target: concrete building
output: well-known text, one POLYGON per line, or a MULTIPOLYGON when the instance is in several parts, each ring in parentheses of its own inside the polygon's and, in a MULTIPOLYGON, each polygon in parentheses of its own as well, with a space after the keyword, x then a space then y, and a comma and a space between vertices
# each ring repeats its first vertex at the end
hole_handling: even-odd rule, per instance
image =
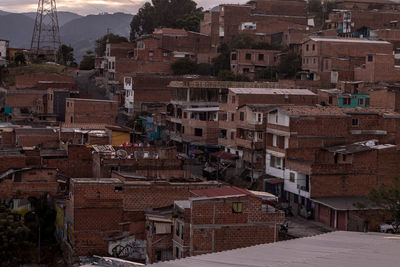
POLYGON ((0 39, 0 66, 2 66, 7 65, 8 61, 8 55, 9 41, 0 39))

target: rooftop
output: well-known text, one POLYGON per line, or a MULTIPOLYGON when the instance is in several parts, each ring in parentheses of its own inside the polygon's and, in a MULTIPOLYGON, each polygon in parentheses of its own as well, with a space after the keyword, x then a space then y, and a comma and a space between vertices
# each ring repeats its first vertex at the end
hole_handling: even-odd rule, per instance
POLYGON ((245 195, 249 195, 251 194, 248 190, 235 187, 231 186, 233 187, 212 188, 208 189, 197 189, 191 190, 192 193, 199 197, 213 197, 228 196, 245 195))
POLYGON ((324 148, 328 151, 334 153, 347 155, 345 154, 351 154, 368 151, 375 150, 379 150, 383 149, 396 147, 396 145, 388 144, 383 144, 379 145, 377 144, 377 140, 366 140, 368 141, 358 142, 356 143, 337 146, 330 147, 324 148))
POLYGON ((389 44, 390 46, 390 42, 384 41, 371 40, 358 38, 343 38, 325 37, 310 37, 310 40, 317 42, 332 42, 351 43, 357 43, 376 44, 389 44))
POLYGON ((157 263, 149 266, 162 267, 167 267, 171 266, 180 267, 188 267, 192 266, 201 267, 217 267, 238 266, 259 267, 263 266, 276 267, 307 267, 336 266, 350 266, 354 267, 377 266, 395 267, 399 265, 400 236, 378 233, 369 233, 338 231, 314 236, 284 241, 215 253, 208 254, 171 261, 157 263))
POLYGON ((278 109, 289 116, 346 116, 346 115, 341 108, 333 106, 282 106, 278 109))
POLYGON ((372 209, 377 209, 379 208, 371 204, 368 200, 368 198, 364 197, 353 196, 347 197, 343 196, 345 197, 328 197, 314 198, 312 199, 313 201, 329 207, 333 209, 342 211, 355 210, 361 210, 362 208, 357 206, 357 203, 361 203, 365 205, 365 208, 372 209))
POLYGON ((230 92, 231 91, 236 94, 249 94, 270 95, 305 95, 314 96, 315 94, 309 90, 307 89, 283 89, 263 88, 230 88, 230 92))

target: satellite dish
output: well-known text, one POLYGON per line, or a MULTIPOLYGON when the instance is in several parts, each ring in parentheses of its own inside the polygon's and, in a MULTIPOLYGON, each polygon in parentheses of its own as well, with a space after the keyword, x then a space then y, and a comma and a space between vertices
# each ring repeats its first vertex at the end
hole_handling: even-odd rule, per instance
POLYGON ((117 157, 121 159, 126 159, 128 157, 128 153, 124 150, 118 150, 116 153, 117 157))

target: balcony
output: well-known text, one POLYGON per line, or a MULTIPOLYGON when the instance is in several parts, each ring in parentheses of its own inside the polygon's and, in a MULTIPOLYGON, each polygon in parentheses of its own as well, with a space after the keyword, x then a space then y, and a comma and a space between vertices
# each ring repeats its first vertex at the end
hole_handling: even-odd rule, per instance
POLYGON ((257 150, 259 149, 263 149, 263 142, 261 141, 254 141, 246 139, 236 138, 236 145, 241 147, 249 149, 253 149, 257 150))

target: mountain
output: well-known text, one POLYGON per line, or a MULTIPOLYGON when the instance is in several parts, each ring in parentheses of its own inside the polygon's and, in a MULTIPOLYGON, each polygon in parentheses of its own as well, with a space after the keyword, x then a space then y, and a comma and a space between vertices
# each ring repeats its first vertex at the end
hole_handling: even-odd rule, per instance
MULTIPOLYGON (((60 27, 71 21, 83 17, 75 13, 63 11, 58 11, 57 14, 58 15, 59 27, 60 27)), ((25 15, 33 19, 34 21, 36 18, 36 12, 30 12, 28 13, 22 13, 25 15)))
POLYGON ((2 11, 1 11, 0 9, 0 16, 6 15, 11 13, 8 12, 2 11))
MULTIPOLYGON (((81 16, 70 12, 59 12, 58 16, 59 18, 60 29, 61 43, 70 45, 74 48, 75 58, 79 62, 87 50, 94 50, 95 41, 106 34, 108 29, 110 32, 124 36, 129 38, 130 25, 133 15, 122 13, 81 16)), ((29 48, 30 46, 33 28, 35 17, 35 13, 16 14, 7 12, 0 13, 0 39, 5 39, 10 41, 10 46, 20 48, 29 48)))
POLYGON ((5 39, 10 41, 10 47, 21 48, 29 48, 30 46, 34 24, 34 20, 24 15, 20 14, 15 14, 11 13, 9 14, 0 16, 0 39, 5 39))
POLYGON ((93 50, 94 48, 95 41, 106 34, 108 29, 112 33, 127 37, 129 37, 130 29, 130 23, 133 16, 129 14, 119 13, 111 14, 90 15, 71 21, 60 28, 62 43, 73 46, 74 48, 75 56, 77 60, 81 59, 87 50, 93 50))

